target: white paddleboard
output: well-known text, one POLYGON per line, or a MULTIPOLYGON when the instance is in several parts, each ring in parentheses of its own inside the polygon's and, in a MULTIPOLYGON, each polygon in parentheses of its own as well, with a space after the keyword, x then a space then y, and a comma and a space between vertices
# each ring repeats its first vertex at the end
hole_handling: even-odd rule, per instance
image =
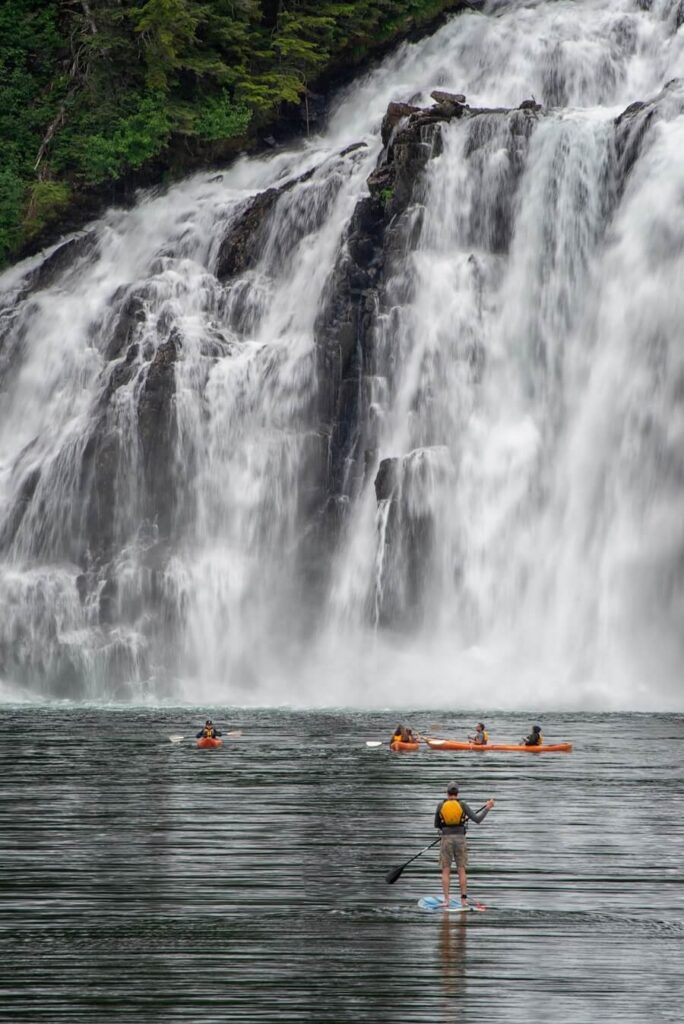
POLYGON ((473 903, 463 906, 459 898, 450 898, 449 907, 445 909, 443 897, 439 896, 427 896, 418 900, 418 905, 421 909, 431 911, 438 911, 450 913, 483 912, 487 909, 483 904, 473 903))

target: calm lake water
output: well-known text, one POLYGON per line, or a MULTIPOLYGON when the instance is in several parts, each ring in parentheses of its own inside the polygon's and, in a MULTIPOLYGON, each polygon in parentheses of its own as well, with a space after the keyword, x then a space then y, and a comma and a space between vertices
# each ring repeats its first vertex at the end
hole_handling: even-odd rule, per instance
MULTIPOLYGON (((446 753, 426 750, 403 755, 364 746, 367 739, 387 739, 398 716, 379 713, 55 708, 3 708, 0 716, 0 1020, 16 1022, 174 1021, 449 1022, 597 1021, 612 1022, 681 1021, 684 1017, 684 824, 683 715, 550 715, 542 720, 547 739, 574 741, 575 753, 554 755, 446 753), (452 777, 474 808, 493 795, 498 803, 483 825, 470 827, 470 893, 488 905, 488 912, 461 917, 423 913, 415 904, 420 895, 440 892, 436 850, 426 854, 389 887, 384 874, 432 840, 434 806, 452 777), (207 711, 222 728, 241 728, 244 734, 219 750, 197 751, 191 738, 207 711), (179 732, 189 738, 176 746, 167 737, 179 732)), ((471 715, 420 710, 402 718, 428 735, 463 736, 475 722, 471 715)), ((501 713, 487 722, 497 740, 519 740, 532 719, 501 713)))

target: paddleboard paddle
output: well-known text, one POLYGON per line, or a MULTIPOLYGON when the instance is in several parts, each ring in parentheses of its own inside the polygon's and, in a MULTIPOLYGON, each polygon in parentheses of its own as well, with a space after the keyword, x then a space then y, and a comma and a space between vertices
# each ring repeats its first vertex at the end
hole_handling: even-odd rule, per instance
POLYGON ((408 865, 422 855, 422 854, 436 845, 441 841, 441 836, 434 841, 404 863, 390 870, 385 877, 385 881, 389 884, 394 884, 399 878, 408 865))
MULTIPOLYGON (((441 834, 436 840, 424 848, 408 860, 403 864, 390 870, 385 877, 385 881, 389 884, 394 884, 399 878, 408 865, 434 846, 441 841, 441 834)), ((486 804, 485 804, 474 813, 478 814, 485 808, 486 804)))

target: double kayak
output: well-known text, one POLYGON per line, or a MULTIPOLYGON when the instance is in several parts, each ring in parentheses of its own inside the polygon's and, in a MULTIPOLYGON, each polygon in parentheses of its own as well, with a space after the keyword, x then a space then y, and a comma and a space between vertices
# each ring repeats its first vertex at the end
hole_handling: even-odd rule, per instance
POLYGON ((390 750, 395 751, 418 751, 420 747, 420 742, 412 742, 394 741, 389 744, 390 750))
POLYGON ((220 747, 223 743, 222 738, 203 737, 197 740, 197 747, 203 749, 220 747))
POLYGON ((528 746, 521 744, 497 744, 493 743, 481 744, 475 744, 470 742, 451 740, 445 740, 426 738, 427 745, 433 750, 462 751, 475 751, 479 752, 488 751, 541 753, 554 752, 572 752, 572 743, 545 744, 537 746, 528 746))

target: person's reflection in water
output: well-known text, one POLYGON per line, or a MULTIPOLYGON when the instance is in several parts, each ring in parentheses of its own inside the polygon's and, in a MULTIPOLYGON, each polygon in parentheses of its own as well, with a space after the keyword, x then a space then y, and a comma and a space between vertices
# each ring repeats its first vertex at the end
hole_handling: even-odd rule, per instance
POLYGON ((438 945, 438 952, 440 963, 443 994, 446 1000, 446 1005, 453 1011, 460 1014, 460 1007, 454 1000, 465 996, 467 987, 466 964, 466 947, 467 913, 454 914, 444 913, 441 917, 438 945))

